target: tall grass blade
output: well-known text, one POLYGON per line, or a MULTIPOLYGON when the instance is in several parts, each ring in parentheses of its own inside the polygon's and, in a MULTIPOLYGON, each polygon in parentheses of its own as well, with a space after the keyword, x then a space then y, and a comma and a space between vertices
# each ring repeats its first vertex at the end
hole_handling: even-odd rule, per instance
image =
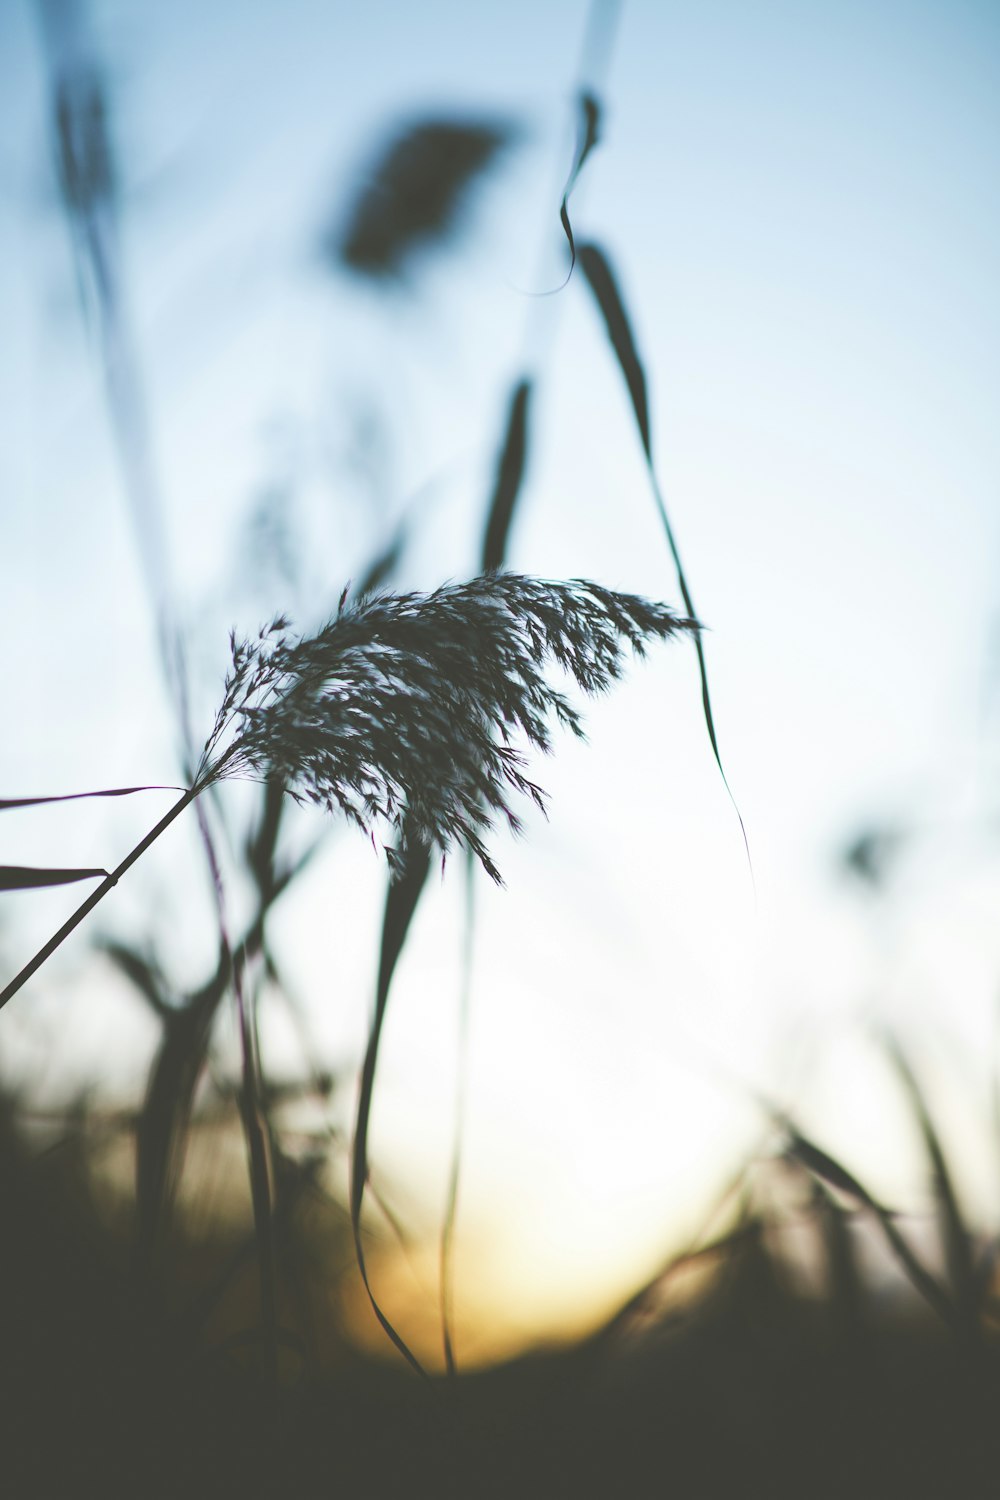
MULTIPOLYGON (((106 127, 106 103, 97 71, 86 66, 70 41, 67 18, 75 9, 73 0, 66 11, 46 0, 42 10, 49 52, 65 207, 71 226, 82 242, 96 288, 108 406, 126 488, 133 513, 147 584, 155 605, 160 651, 166 680, 170 688, 186 764, 194 762, 194 743, 190 722, 188 684, 182 636, 174 610, 162 500, 156 475, 151 434, 140 367, 126 306, 122 256, 115 215, 115 177, 110 137, 106 127)), ((259 1180, 257 1131, 253 1121, 255 1073, 246 1051, 246 1008, 230 951, 228 966, 236 986, 244 1046, 247 1142, 253 1180, 255 1224, 262 1191, 259 1180)), ((197 805, 198 824, 216 895, 222 949, 229 949, 219 868, 203 806, 197 805)), ((273 1287, 266 1287, 267 1249, 261 1244, 262 1304, 273 1298, 273 1287)), ((271 1337, 273 1371, 276 1377, 276 1345, 271 1337)), ((82 907, 72 924, 86 913, 82 907)), ((94 894, 99 900, 107 887, 94 894)))
MULTIPOLYGON (((674 533, 659 484, 653 459, 646 378, 617 280, 603 251, 593 242, 579 247, 580 263, 603 317, 608 335, 628 390, 646 461, 653 495, 673 560, 685 608, 691 617, 697 616, 674 533)), ((703 641, 699 632, 694 639, 700 678, 704 719, 714 757, 725 788, 738 818, 752 876, 752 865, 746 828, 723 767, 714 721, 703 641)))
POLYGON ((963 1217, 943 1146, 930 1114, 925 1096, 900 1045, 893 1039, 886 1042, 890 1057, 903 1083, 919 1127, 932 1171, 937 1211, 949 1280, 957 1306, 969 1332, 974 1332, 978 1325, 981 1287, 974 1260, 971 1235, 963 1217))
POLYGON ((88 40, 82 0, 42 0, 40 7, 48 62, 53 136, 65 214, 79 260, 80 280, 89 279, 96 308, 108 412, 149 594, 154 603, 162 665, 182 731, 187 727, 187 689, 180 632, 173 606, 165 512, 158 479, 141 365, 128 309, 123 240, 120 230, 119 170, 111 125, 111 101, 104 73, 88 40))
POLYGON ((957 1320, 954 1306, 946 1291, 918 1259, 898 1229, 894 1214, 879 1203, 858 1180, 831 1156, 795 1130, 790 1128, 786 1157, 797 1162, 811 1174, 856 1200, 874 1214, 886 1239, 903 1269, 913 1284, 944 1321, 955 1328, 957 1320))
MULTIPOLYGON (((580 264, 604 320, 607 333, 627 387, 647 464, 652 468, 653 461, 645 370, 640 359, 631 326, 617 282, 608 260, 603 251, 594 242, 580 246, 579 256, 580 264)), ((673 551, 672 532, 668 519, 663 519, 673 551)))
POLYGON ((279 877, 276 867, 276 850, 283 815, 287 805, 285 785, 279 780, 275 779, 265 784, 258 822, 246 841, 244 852, 245 863, 256 884, 262 912, 266 910, 278 892, 279 877))
POLYGON ((21 890, 64 885, 97 878, 107 878, 108 872, 102 868, 42 868, 15 866, 0 866, 0 891, 21 890))
MULTIPOLYGON (((215 1016, 233 983, 243 993, 243 973, 249 960, 262 949, 265 912, 260 910, 233 953, 222 940, 216 973, 184 1006, 165 1006, 163 1037, 150 1072, 145 1101, 137 1124, 137 1260, 140 1270, 148 1271, 165 1225, 183 1155, 183 1146, 198 1082, 205 1067, 215 1016)), ((280 878, 275 894, 285 887, 280 878)))
POLYGON ((858 1179, 827 1153, 793 1129, 790 1133, 786 1156, 802 1165, 814 1176, 871 1209, 878 1209, 878 1205, 858 1179))
POLYGON ((350 1212, 356 1256, 364 1287, 379 1323, 399 1352, 418 1373, 423 1374, 423 1367, 386 1316, 375 1297, 368 1274, 361 1231, 361 1214, 368 1175, 368 1136, 377 1060, 392 978, 430 867, 430 849, 411 847, 406 864, 388 888, 383 924, 375 1007, 361 1076, 351 1165, 350 1212))
POLYGON ((580 121, 576 151, 560 205, 559 216, 570 252, 570 264, 565 279, 556 290, 560 290, 568 284, 577 261, 577 250, 568 210, 569 199, 587 159, 600 140, 600 106, 596 97, 589 91, 585 89, 580 92, 578 102, 580 121))
POLYGON ((168 1218, 183 1158, 183 1151, 196 1088, 203 1069, 214 1017, 228 988, 228 964, 223 964, 213 982, 184 1006, 164 1018, 164 1033, 148 1079, 146 1095, 136 1127, 136 1269, 143 1280, 150 1275, 168 1218))
POLYGON ((828 1297, 837 1327, 849 1338, 855 1338, 861 1330, 864 1304, 862 1279, 851 1233, 851 1214, 817 1176, 814 1180, 814 1194, 829 1281, 828 1297))
POLYGON ((466 907, 464 917, 461 983, 457 1056, 457 1082, 450 1171, 440 1245, 440 1300, 443 1349, 447 1374, 454 1376, 457 1370, 453 1338, 453 1250, 461 1171, 463 1127, 465 1115, 475 918, 475 862, 471 851, 466 851, 465 872, 466 907))
POLYGON ((486 573, 499 570, 505 563, 508 540, 516 503, 521 488, 525 466, 529 405, 533 387, 530 380, 523 379, 515 386, 510 400, 504 438, 498 462, 484 536, 481 563, 482 571, 486 573))

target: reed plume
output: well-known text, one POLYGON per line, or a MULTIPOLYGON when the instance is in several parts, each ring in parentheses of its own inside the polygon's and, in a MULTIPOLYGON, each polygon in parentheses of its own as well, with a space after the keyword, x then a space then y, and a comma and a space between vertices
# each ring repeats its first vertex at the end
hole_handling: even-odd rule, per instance
POLYGON ((376 827, 392 834, 386 852, 394 868, 401 869, 409 846, 437 847, 444 856, 455 844, 469 847, 495 882, 501 879, 484 841, 497 822, 521 829, 515 802, 522 795, 544 811, 545 793, 527 774, 526 748, 550 751, 553 722, 582 736, 580 712, 543 674, 549 662, 562 669, 587 695, 603 692, 623 674, 627 647, 641 657, 648 641, 698 629, 694 621, 675 615, 668 607, 584 581, 549 582, 509 573, 486 573, 466 583, 445 585, 428 594, 377 595, 346 606, 314 636, 296 636, 285 617, 278 617, 254 639, 232 639, 232 661, 221 708, 206 746, 196 785, 236 776, 282 780, 294 797, 342 813, 374 839, 376 827))

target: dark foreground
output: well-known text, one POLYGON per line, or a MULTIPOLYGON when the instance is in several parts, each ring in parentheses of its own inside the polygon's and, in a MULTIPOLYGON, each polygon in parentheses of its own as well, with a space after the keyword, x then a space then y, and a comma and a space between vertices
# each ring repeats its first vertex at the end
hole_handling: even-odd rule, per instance
POLYGON ((844 1497, 977 1500, 1000 1495, 1000 1359, 982 1329, 950 1327, 915 1300, 890 1307, 868 1295, 842 1263, 823 1298, 795 1295, 764 1235, 745 1230, 721 1253, 705 1290, 668 1314, 628 1310, 601 1334, 573 1348, 530 1356, 487 1372, 425 1382, 405 1369, 344 1349, 321 1370, 301 1361, 273 1387, 256 1372, 258 1350, 196 1346, 181 1322, 140 1306, 85 1207, 8 1143, 0 1161, 4 1211, 0 1248, 0 1486, 14 1497, 261 1497, 724 1496, 840 1500, 844 1497))

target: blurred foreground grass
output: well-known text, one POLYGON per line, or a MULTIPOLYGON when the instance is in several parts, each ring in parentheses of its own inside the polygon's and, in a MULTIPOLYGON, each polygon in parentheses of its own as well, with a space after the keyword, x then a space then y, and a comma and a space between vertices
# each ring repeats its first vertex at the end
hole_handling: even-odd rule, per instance
MULTIPOLYGON (((349 1215, 324 1186, 320 1158, 278 1162, 275 1198, 281 1350, 276 1384, 262 1370, 253 1228, 249 1207, 216 1191, 241 1149, 238 1129, 208 1122, 192 1128, 187 1194, 144 1290, 130 1270, 133 1209, 120 1171, 129 1154, 107 1121, 67 1120, 58 1144, 31 1151, 6 1110, 0 1129, 4 1230, 0 1243, 4 1483, 11 1496, 236 1496, 559 1495, 992 1496, 1000 1469, 1000 1348, 997 1344, 995 1246, 969 1243, 978 1289, 973 1318, 952 1318, 962 1296, 933 1241, 947 1225, 898 1224, 945 1295, 943 1316, 902 1276, 900 1263, 863 1206, 788 1154, 751 1164, 721 1212, 716 1234, 670 1265, 615 1315, 583 1338, 452 1376, 415 1376, 385 1342, 365 1337, 367 1310, 353 1258, 349 1215)), ((388 1284, 399 1249, 381 1235, 371 1257, 388 1284)))

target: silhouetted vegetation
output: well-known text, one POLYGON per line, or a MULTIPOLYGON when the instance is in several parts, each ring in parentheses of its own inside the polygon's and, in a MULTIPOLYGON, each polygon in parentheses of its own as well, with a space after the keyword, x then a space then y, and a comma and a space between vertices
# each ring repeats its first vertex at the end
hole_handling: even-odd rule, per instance
MULTIPOLYGON (((42 1120, 28 1097, 7 1099, 0 1114, 0 1345, 1 1472, 12 1496, 555 1495, 991 1496, 999 1471, 996 1249, 967 1210, 921 1075, 897 1038, 883 1043, 921 1143, 933 1207, 932 1234, 885 1203, 793 1119, 763 1100, 769 1145, 748 1159, 706 1233, 585 1340, 472 1372, 455 1360, 449 1309, 450 1242, 458 1203, 459 1136, 441 1238, 442 1375, 428 1373, 376 1299, 378 1260, 407 1235, 378 1186, 367 1148, 380 1045, 394 977, 433 864, 451 853, 470 894, 479 869, 501 883, 490 835, 521 828, 519 805, 546 806, 526 755, 552 749, 553 727, 583 733, 573 693, 603 694, 653 641, 694 649, 707 744, 728 793, 700 622, 653 458, 646 365, 620 277, 606 249, 573 231, 570 197, 601 137, 598 79, 581 79, 577 142, 552 223, 570 257, 560 296, 592 295, 628 399, 680 601, 676 608, 588 581, 544 581, 505 570, 533 440, 540 361, 524 363, 496 417, 495 461, 468 580, 417 593, 400 586, 413 531, 407 523, 378 538, 358 583, 328 600, 326 625, 295 633, 291 597, 256 637, 234 636, 220 707, 207 736, 194 723, 189 624, 181 617, 163 545, 163 507, 145 422, 138 343, 129 322, 108 85, 96 61, 61 45, 60 6, 43 4, 57 171, 82 283, 95 303, 107 409, 139 542, 182 771, 177 788, 114 787, 0 801, 0 813, 34 804, 173 789, 178 798, 116 867, 0 866, 0 891, 99 881, 78 909, 2 987, 0 1008, 17 994, 181 814, 197 819, 215 906, 216 962, 198 986, 181 982, 151 919, 149 934, 92 938, 154 1020, 157 1038, 139 1108, 108 1114, 99 1092, 42 1120), (273 1078, 257 1027, 262 996, 303 1022, 272 936, 272 918, 328 836, 328 825, 292 823, 307 803, 342 818, 384 848, 388 864, 374 1007, 358 1078, 339 1076, 311 1052, 305 1023, 301 1076, 273 1078), (196 1166, 229 1149, 238 1127, 246 1160, 235 1209, 198 1211, 196 1166), (359 1273, 387 1340, 384 1358, 362 1349, 349 1317, 359 1273), (217 1031, 225 1007, 235 1012, 241 1071, 235 1081, 217 1061, 217 1031), (357 1091, 350 1139, 332 1130, 328 1106, 357 1091), (230 780, 253 786, 238 810, 220 811, 230 780), (249 915, 234 923, 233 879, 251 892, 249 915)), ((321 243, 328 273, 364 276, 379 290, 454 240, 468 198, 523 135, 518 123, 453 114, 416 119, 392 133, 321 243)), ((845 848, 843 866, 871 888, 884 881, 900 836, 876 829, 845 848)))
POLYGON ((370 171, 343 227, 330 232, 324 245, 329 255, 354 271, 376 277, 399 274, 418 250, 441 242, 454 231, 475 177, 488 169, 516 136, 512 126, 468 121, 420 120, 395 137, 370 171))
MULTIPOLYGON (((861 1213, 824 1164, 798 1155, 790 1182, 773 1165, 745 1175, 728 1231, 672 1262, 611 1321, 580 1344, 530 1354, 488 1370, 425 1379, 359 1351, 345 1333, 337 1310, 351 1234, 344 1210, 326 1196, 308 1159, 276 1158, 274 1220, 281 1331, 278 1386, 261 1385, 256 1354, 252 1242, 231 1233, 196 1242, 178 1228, 162 1243, 159 1277, 139 1284, 128 1271, 130 1230, 108 1231, 108 1205, 98 1214, 87 1162, 97 1126, 68 1120, 64 1145, 30 1162, 5 1122, 2 1161, 6 1229, 0 1250, 0 1314, 5 1332, 3 1388, 6 1481, 19 1496, 55 1496, 92 1488, 105 1495, 425 1495, 692 1495, 843 1496, 987 1497, 994 1489, 1000 1446, 995 1420, 1000 1371, 990 1335, 992 1250, 976 1264, 977 1323, 951 1323, 892 1283, 873 1284, 861 1213), (790 1228, 808 1241, 792 1254, 782 1232, 790 1228)), ((953 1274, 945 1305, 957 1311, 969 1286, 953 1274)), ((210 1113, 195 1130, 211 1131, 210 1113)))

